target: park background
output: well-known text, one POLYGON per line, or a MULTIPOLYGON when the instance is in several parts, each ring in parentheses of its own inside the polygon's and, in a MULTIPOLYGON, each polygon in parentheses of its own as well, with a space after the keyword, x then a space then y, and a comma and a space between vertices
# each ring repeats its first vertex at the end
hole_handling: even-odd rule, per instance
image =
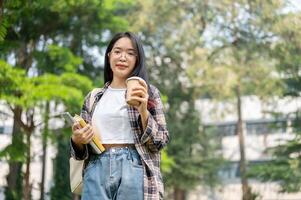
POLYGON ((170 143, 162 153, 162 168, 166 192, 166 199, 183 200, 264 199, 300 199, 301 181, 300 107, 301 75, 301 2, 297 0, 138 0, 31 0, 0 0, 0 153, 1 181, 0 198, 9 200, 50 199, 56 200, 79 199, 69 191, 69 144, 71 131, 58 114, 67 111, 73 114, 79 113, 85 96, 91 89, 103 86, 103 56, 106 46, 112 35, 122 31, 131 31, 137 33, 143 42, 146 54, 150 82, 160 89, 171 139, 170 143), (239 187, 234 190, 235 196, 227 193, 225 172, 236 164, 235 181, 239 187), (251 139, 246 131, 250 123, 263 125, 263 134, 251 139), (248 147, 253 141, 261 149, 256 162, 251 162, 248 147), (265 194, 255 186, 261 184, 276 184, 277 189, 265 194), (227 147, 235 146, 233 159, 225 153, 225 143, 227 147), (247 120, 255 111, 260 116, 257 122, 247 120), (261 148, 261 140, 257 141, 262 135, 265 147, 261 148), (269 135, 277 134, 281 136, 275 138, 269 135), (224 122, 230 115, 230 122, 224 122))

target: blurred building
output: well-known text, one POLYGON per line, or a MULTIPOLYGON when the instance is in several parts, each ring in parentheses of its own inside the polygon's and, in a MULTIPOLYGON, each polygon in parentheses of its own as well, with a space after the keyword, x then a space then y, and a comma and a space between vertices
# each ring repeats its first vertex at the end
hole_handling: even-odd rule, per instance
MULTIPOLYGON (((245 141, 245 149, 246 159, 249 165, 259 164, 271 159, 265 152, 266 148, 276 146, 294 137, 293 130, 291 126, 291 113, 301 108, 301 100, 282 99, 267 103, 263 103, 256 97, 244 97, 242 102, 243 130, 245 141), (268 110, 274 113, 283 113, 282 117, 276 117, 268 110)), ((241 200, 242 193, 241 189, 239 164, 240 156, 238 136, 236 134, 236 109, 235 102, 221 103, 216 103, 205 100, 197 102, 198 107, 202 115, 202 121, 206 131, 211 131, 218 135, 220 145, 223 157, 231 163, 224 168, 219 173, 222 182, 221 186, 213 190, 206 188, 199 187, 190 193, 188 199, 193 200, 241 200)), ((249 179, 249 184, 254 192, 258 193, 262 200, 301 200, 301 193, 279 193, 280 188, 278 184, 274 182, 263 183, 253 179, 249 179)))

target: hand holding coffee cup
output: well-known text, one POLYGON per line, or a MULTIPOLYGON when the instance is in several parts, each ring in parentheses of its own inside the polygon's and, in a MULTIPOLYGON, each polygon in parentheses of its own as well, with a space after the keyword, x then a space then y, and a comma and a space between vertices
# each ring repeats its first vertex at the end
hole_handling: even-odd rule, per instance
POLYGON ((129 105, 137 107, 138 106, 142 103, 141 101, 145 100, 146 97, 148 100, 147 86, 146 82, 141 78, 136 76, 132 77, 131 77, 126 80, 127 90, 126 101, 129 105))

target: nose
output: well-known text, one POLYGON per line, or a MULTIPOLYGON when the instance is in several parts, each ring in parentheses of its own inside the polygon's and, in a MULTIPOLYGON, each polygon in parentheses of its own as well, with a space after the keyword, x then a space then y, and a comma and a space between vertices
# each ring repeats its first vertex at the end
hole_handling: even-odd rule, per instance
POLYGON ((123 61, 127 60, 126 59, 126 53, 122 52, 119 59, 123 61))

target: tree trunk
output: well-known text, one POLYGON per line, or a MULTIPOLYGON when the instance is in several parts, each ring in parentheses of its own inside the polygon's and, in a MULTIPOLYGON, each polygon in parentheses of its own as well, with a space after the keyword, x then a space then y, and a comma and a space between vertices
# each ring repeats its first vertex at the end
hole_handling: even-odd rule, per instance
MULTIPOLYGON (((7 187, 5 193, 6 199, 16 199, 21 198, 22 194, 22 190, 21 192, 19 185, 20 186, 22 187, 21 174, 22 166, 22 162, 16 161, 9 161, 9 172, 7 176, 7 187)), ((20 145, 21 144, 23 139, 23 135, 21 131, 21 127, 17 121, 21 119, 22 108, 16 106, 14 110, 13 111, 14 115, 14 119, 12 135, 12 143, 11 145, 15 147, 20 145)))
POLYGON ((75 194, 72 194, 72 200, 80 200, 80 196, 75 194))
POLYGON ((241 95, 240 86, 238 85, 236 89, 237 103, 237 108, 238 120, 237 124, 236 133, 237 134, 239 139, 240 155, 240 160, 239 164, 240 170, 241 180, 243 196, 242 200, 251 200, 250 188, 249 188, 248 184, 248 180, 246 174, 246 167, 245 148, 244 140, 243 127, 242 119, 241 102, 241 95))
POLYGON ((186 191, 180 188, 176 187, 175 186, 174 193, 174 200, 185 200, 186 198, 186 191))
POLYGON ((30 200, 31 196, 31 193, 32 185, 30 185, 30 173, 31 155, 31 136, 34 131, 35 125, 34 127, 34 122, 33 118, 34 114, 34 110, 28 110, 26 114, 27 116, 27 126, 25 127, 26 139, 26 168, 24 177, 25 181, 25 184, 23 190, 23 199, 26 200, 30 200))
POLYGON ((26 134, 26 146, 27 144, 26 151, 26 169, 24 177, 25 181, 25 184, 23 190, 23 199, 26 200, 30 200, 30 179, 29 181, 30 175, 30 170, 31 154, 30 156, 31 148, 31 144, 30 140, 31 138, 31 134, 32 133, 28 132, 26 134))
POLYGON ((43 152, 42 159, 42 170, 41 179, 41 183, 40 188, 41 186, 40 193, 40 200, 44 200, 44 189, 45 181, 46 169, 46 165, 47 147, 47 140, 49 129, 48 130, 49 112, 49 102, 47 101, 45 106, 44 121, 44 129, 42 137, 43 152))

